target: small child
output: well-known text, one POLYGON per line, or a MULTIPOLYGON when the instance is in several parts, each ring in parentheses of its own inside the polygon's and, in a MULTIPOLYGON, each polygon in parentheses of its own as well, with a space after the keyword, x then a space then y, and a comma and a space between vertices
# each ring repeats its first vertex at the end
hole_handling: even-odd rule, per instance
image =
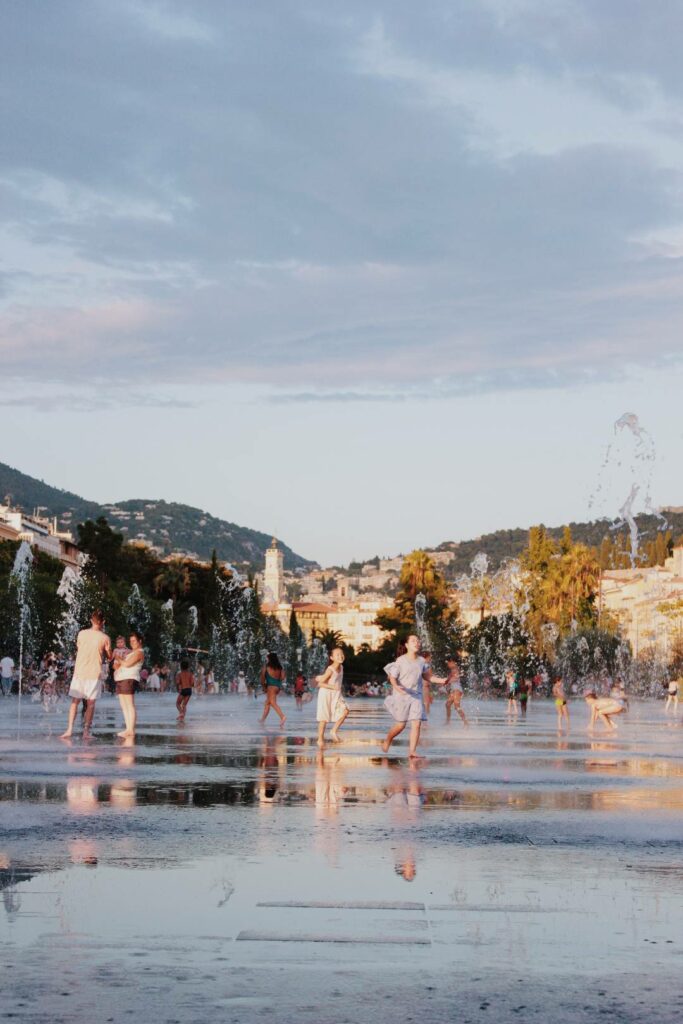
POLYGON ((323 674, 315 677, 319 689, 318 696, 316 718, 318 722, 318 732, 317 745, 322 748, 325 742, 325 730, 328 722, 334 723, 330 736, 335 743, 339 740, 338 731, 349 714, 349 709, 342 697, 342 689, 344 652, 339 648, 334 648, 330 653, 330 663, 323 674))
POLYGON ((508 670, 505 674, 508 698, 507 712, 518 716, 519 710, 517 700, 519 690, 519 686, 515 674, 512 670, 508 670))
POLYGON ((558 732, 563 732, 563 723, 566 722, 567 732, 569 731, 569 712, 562 679, 557 677, 553 686, 552 691, 555 703, 557 714, 557 724, 558 732))
POLYGON ((306 681, 303 673, 299 671, 295 679, 294 688, 294 692, 297 708, 301 710, 303 706, 303 699, 306 688, 306 681))
POLYGON ((180 664, 180 670, 176 677, 176 685, 178 692, 178 696, 176 702, 176 707, 178 711, 178 722, 184 722, 186 711, 189 701, 192 696, 195 684, 195 678, 189 667, 189 660, 183 659, 180 664))
POLYGON ((446 702, 446 722, 450 723, 452 710, 456 711, 465 726, 469 725, 464 711, 461 706, 463 691, 460 669, 456 658, 452 655, 447 655, 446 660, 446 664, 448 672, 445 687, 447 695, 446 702))
POLYGON ((626 709, 623 703, 610 697, 606 698, 598 698, 594 690, 590 690, 585 693, 584 697, 586 702, 591 709, 591 717, 588 729, 590 732, 599 719, 601 720, 609 731, 614 732, 618 729, 612 721, 612 718, 620 713, 624 713, 626 709))

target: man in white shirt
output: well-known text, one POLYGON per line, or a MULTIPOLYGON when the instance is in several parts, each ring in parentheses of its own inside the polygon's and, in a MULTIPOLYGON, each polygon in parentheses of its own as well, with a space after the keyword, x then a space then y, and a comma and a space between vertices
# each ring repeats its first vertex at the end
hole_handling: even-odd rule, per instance
POLYGON ((0 660, 0 680, 3 695, 8 696, 11 692, 12 683, 15 664, 12 658, 8 654, 0 660))

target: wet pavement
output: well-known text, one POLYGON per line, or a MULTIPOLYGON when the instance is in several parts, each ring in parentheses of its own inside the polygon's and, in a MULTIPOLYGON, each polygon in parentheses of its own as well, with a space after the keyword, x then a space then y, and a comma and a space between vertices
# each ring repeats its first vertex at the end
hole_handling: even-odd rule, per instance
POLYGON ((92 741, 61 741, 67 704, 51 712, 24 698, 18 724, 16 698, 0 700, 0 954, 4 970, 0 1018, 28 1021, 124 1021, 141 1015, 157 1022, 215 1021, 352 1022, 559 1020, 679 1021, 683 1014, 683 722, 665 719, 662 703, 636 703, 615 736, 586 733, 587 710, 574 702, 570 736, 558 736, 551 702, 534 702, 526 720, 508 720, 503 703, 465 701, 472 727, 444 723, 444 706, 437 702, 424 732, 423 761, 411 769, 403 736, 386 758, 377 744, 390 723, 378 700, 357 700, 343 733, 344 742, 320 754, 315 745, 314 703, 300 711, 285 697, 286 728, 258 725, 259 704, 236 696, 194 698, 183 726, 176 725, 173 695, 141 695, 139 733, 135 745, 114 736, 122 722, 113 697, 99 702, 92 741))

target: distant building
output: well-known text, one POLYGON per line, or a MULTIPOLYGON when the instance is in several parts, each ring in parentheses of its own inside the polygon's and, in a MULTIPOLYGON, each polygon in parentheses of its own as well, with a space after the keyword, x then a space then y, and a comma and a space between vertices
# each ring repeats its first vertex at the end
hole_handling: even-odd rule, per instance
POLYGON ((395 556, 397 557, 386 559, 379 559, 379 572, 393 572, 400 573, 402 569, 404 558, 403 556, 395 556))
POLYGON ((674 643, 683 641, 683 545, 675 548, 671 557, 667 558, 663 566, 645 567, 604 571, 601 576, 599 599, 600 613, 609 612, 615 617, 621 628, 622 634, 630 643, 635 655, 651 649, 660 657, 667 658, 671 655, 674 643))
POLYGON ((284 557, 277 545, 277 540, 273 538, 270 548, 266 550, 265 561, 264 586, 264 601, 277 605, 284 599, 285 592, 284 579, 284 557))
POLYGON ((78 566, 79 551, 70 532, 58 531, 56 518, 47 518, 37 514, 29 515, 8 505, 0 505, 0 540, 10 540, 16 542, 27 541, 31 546, 74 568, 78 566))

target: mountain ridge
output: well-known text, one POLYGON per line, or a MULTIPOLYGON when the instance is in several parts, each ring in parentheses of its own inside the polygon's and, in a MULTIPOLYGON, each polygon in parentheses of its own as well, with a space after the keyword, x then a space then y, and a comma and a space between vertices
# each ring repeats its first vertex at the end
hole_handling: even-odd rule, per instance
MULTIPOLYGON (((36 507, 50 517, 56 517, 60 529, 76 532, 77 524, 103 515, 112 527, 120 532, 130 541, 143 540, 168 554, 174 551, 181 551, 200 560, 209 560, 214 549, 219 560, 235 563, 248 563, 254 569, 262 569, 266 549, 270 546, 272 538, 269 534, 238 525, 186 504, 158 499, 129 499, 119 502, 98 503, 81 497, 73 492, 57 488, 0 461, 0 500, 5 500, 31 514, 36 507)), ((303 568, 317 564, 299 555, 279 540, 287 569, 303 568)))

